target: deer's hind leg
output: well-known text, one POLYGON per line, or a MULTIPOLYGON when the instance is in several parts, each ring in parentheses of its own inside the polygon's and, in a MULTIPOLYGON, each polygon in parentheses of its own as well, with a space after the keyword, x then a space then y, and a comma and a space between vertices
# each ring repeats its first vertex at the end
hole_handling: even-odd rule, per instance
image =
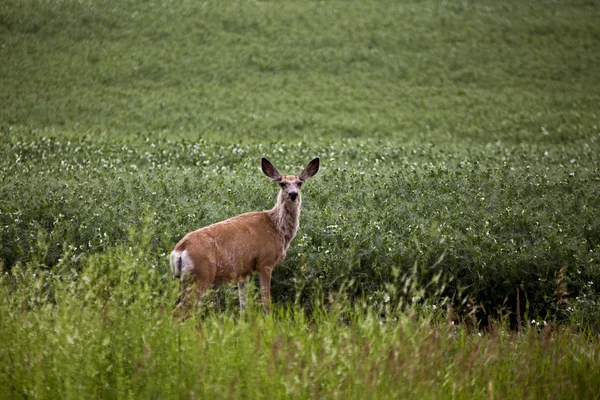
POLYGON ((186 273, 182 273, 180 280, 180 294, 172 313, 173 319, 180 321, 187 319, 191 310, 197 305, 201 303, 202 298, 211 284, 198 279, 195 275, 189 271, 186 273))
POLYGON ((180 280, 180 293, 178 298, 175 304, 175 307, 172 313, 172 318, 178 321, 182 321, 188 318, 191 306, 190 302, 190 298, 193 297, 193 293, 196 289, 193 284, 188 283, 189 279, 187 279, 183 275, 180 280))

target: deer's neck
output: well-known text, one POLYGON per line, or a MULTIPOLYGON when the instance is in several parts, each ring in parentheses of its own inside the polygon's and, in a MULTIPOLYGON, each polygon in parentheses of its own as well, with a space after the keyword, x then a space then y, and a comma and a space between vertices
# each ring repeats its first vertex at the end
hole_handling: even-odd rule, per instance
POLYGON ((301 200, 299 197, 294 203, 283 201, 281 193, 273 209, 269 210, 268 212, 276 228, 281 235, 286 249, 296 234, 299 227, 299 220, 300 214, 301 200))

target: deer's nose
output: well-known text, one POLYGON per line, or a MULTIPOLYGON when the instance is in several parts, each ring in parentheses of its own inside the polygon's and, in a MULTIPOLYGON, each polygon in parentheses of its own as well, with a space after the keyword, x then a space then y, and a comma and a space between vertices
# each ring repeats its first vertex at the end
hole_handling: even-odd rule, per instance
POLYGON ((290 192, 289 195, 291 200, 294 201, 295 201, 298 196, 298 193, 296 192, 290 192))

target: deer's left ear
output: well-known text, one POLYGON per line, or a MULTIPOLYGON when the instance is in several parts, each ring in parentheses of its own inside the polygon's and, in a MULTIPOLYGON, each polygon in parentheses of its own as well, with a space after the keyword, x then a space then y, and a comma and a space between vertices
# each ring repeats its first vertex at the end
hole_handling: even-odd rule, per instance
POLYGON ((281 179, 281 175, 280 174, 273 164, 265 158, 263 157, 261 160, 261 166, 263 173, 269 177, 270 178, 277 181, 281 179))
POLYGON ((305 168, 299 176, 298 176, 301 181, 304 181, 312 177, 318 172, 319 168, 319 163, 320 161, 318 157, 314 159, 305 167, 305 168))

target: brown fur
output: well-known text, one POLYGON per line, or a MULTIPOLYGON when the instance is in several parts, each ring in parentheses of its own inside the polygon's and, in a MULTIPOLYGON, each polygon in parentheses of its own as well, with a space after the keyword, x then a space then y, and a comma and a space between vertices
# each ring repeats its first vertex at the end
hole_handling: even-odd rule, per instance
POLYGON ((181 273, 182 291, 179 303, 174 312, 178 314, 187 307, 190 281, 195 284, 198 301, 211 285, 238 282, 240 291, 240 307, 244 307, 244 289, 246 280, 254 272, 259 274, 261 289, 265 311, 269 313, 271 275, 274 268, 285 258, 287 249, 298 230, 301 202, 300 187, 305 180, 313 176, 318 170, 318 159, 313 160, 299 176, 281 176, 270 162, 263 158, 263 171, 281 186, 276 205, 271 210, 245 213, 189 233, 178 242, 173 251, 172 262, 178 262, 180 270, 182 262, 181 256, 186 252, 191 265, 181 273))

